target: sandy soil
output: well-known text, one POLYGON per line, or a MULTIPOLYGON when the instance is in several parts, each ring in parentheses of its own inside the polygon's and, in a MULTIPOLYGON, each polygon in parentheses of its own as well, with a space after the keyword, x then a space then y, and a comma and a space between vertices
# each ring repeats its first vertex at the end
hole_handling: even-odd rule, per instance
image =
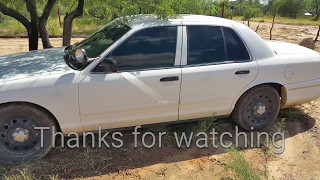
MULTIPOLYGON (((29 46, 28 45, 28 39, 24 38, 18 38, 14 39, 12 38, 6 39, 0 38, 0 56, 17 53, 24 52, 28 51, 29 46)), ((51 40, 51 44, 55 47, 61 47, 62 45, 62 38, 52 38, 51 40)), ((75 38, 70 42, 73 44, 77 42, 79 42, 84 39, 82 38, 75 38)), ((43 49, 41 39, 39 39, 39 49, 43 49)))
MULTIPOLYGON (((185 149, 178 149, 170 145, 167 145, 160 150, 156 148, 152 149, 145 149, 143 148, 133 149, 129 146, 120 150, 112 149, 80 149, 74 150, 66 149, 62 150, 57 148, 47 156, 36 163, 32 164, 33 172, 37 173, 37 177, 46 178, 50 175, 68 179, 88 178, 89 179, 205 179, 238 179, 232 171, 227 168, 232 158, 230 154, 223 149, 199 149, 195 148, 185 149)), ((270 132, 274 126, 278 126, 278 122, 283 118, 286 118, 285 126, 282 130, 286 131, 285 146, 286 148, 283 154, 279 155, 272 153, 272 149, 265 151, 258 149, 252 149, 242 150, 241 152, 254 170, 263 174, 262 179, 288 179, 292 180, 313 179, 320 179, 320 99, 309 103, 286 110, 282 110, 277 121, 271 127, 270 132)), ((296 43, 307 37, 315 37, 318 28, 311 26, 303 26, 283 25, 277 24, 273 33, 274 39, 296 43)), ((0 39, 0 55, 26 51, 28 47, 26 39, 0 39)), ((271 25, 267 22, 260 25, 258 32, 263 38, 268 39, 270 35, 268 31, 271 25)), ((233 131, 234 125, 230 119, 224 119, 219 121, 225 121, 227 130, 233 131)), ((0 172, 12 173, 16 171, 17 166, 10 166, 0 172)), ((53 39, 52 42, 55 46, 59 46, 61 39, 53 39)), ((257 23, 251 22, 252 29, 256 29, 257 23)), ((73 42, 79 41, 82 39, 73 39, 73 42)), ((20 169, 28 166, 17 167, 20 169)), ((319 45, 317 49, 319 52, 319 45)))

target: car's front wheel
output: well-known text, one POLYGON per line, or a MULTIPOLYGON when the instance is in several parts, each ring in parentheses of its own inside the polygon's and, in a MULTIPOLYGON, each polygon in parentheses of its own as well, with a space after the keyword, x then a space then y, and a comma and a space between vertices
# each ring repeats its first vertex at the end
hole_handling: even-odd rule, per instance
POLYGON ((48 153, 52 147, 52 137, 54 129, 55 123, 53 119, 41 109, 32 106, 19 104, 12 104, 8 105, 0 106, 0 162, 7 164, 19 164, 30 161, 38 159, 42 157, 48 153), (43 137, 41 137, 41 131, 34 129, 37 127, 50 127, 50 130, 43 130, 43 137))
POLYGON ((254 130, 260 130, 265 128, 273 122, 276 118, 280 110, 280 97, 278 91, 269 85, 262 85, 251 89, 244 94, 242 96, 238 101, 232 114, 233 120, 244 129, 249 131, 254 130))

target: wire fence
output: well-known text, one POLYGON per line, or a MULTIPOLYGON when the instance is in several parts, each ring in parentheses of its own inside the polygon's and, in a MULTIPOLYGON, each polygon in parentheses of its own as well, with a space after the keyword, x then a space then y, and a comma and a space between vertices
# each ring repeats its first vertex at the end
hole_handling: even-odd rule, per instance
MULTIPOLYGON (((293 21, 292 19, 292 23, 288 24, 275 23, 272 32, 272 40, 278 40, 290 42, 299 44, 302 40, 307 38, 311 38, 315 40, 318 34, 320 28, 318 26, 306 25, 297 25, 293 23, 294 19, 293 21)), ((263 22, 251 21, 250 24, 250 28, 257 32, 259 35, 265 39, 269 40, 270 38, 270 32, 272 25, 272 23, 268 22, 263 22)), ((248 21, 245 21, 241 20, 240 22, 246 25, 248 25, 248 21)))

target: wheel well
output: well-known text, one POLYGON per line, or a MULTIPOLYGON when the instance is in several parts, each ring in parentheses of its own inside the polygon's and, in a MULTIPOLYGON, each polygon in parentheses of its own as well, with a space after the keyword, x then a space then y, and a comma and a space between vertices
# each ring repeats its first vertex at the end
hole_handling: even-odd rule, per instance
POLYGON ((6 103, 0 104, 0 108, 4 106, 11 105, 19 105, 30 106, 40 110, 47 114, 47 115, 53 119, 56 125, 57 131, 60 132, 61 132, 61 129, 59 123, 56 118, 50 111, 43 107, 39 105, 27 102, 10 102, 6 103))
POLYGON ((284 107, 287 101, 287 92, 286 88, 282 85, 278 83, 266 83, 267 85, 271 85, 273 88, 277 90, 280 96, 281 100, 281 107, 284 107))
POLYGON ((280 96, 281 98, 282 96, 282 89, 281 91, 282 85, 281 84, 273 83, 268 83, 265 85, 270 85, 271 86, 275 89, 276 89, 280 96))
MULTIPOLYGON (((268 85, 273 87, 278 92, 281 99, 281 107, 284 107, 287 101, 287 93, 286 88, 282 85, 278 83, 263 83, 265 84, 260 84, 253 87, 247 90, 245 93, 254 88, 264 85, 268 85)), ((238 101, 240 99, 239 97, 238 101)))

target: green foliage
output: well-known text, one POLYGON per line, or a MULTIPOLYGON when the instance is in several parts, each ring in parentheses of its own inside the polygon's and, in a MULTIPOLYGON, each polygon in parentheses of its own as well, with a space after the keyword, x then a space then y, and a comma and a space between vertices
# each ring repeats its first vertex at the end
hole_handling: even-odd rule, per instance
POLYGON ((283 3, 280 5, 279 10, 279 14, 282 16, 286 17, 297 18, 299 14, 303 13, 305 11, 306 7, 306 0, 283 0, 283 3))
POLYGON ((249 20, 254 17, 258 17, 262 16, 262 13, 260 8, 252 7, 250 7, 246 9, 244 13, 244 18, 245 20, 249 20))
POLYGON ((5 15, 3 15, 0 11, 0 23, 2 23, 4 21, 5 17, 5 15))
POLYGON ((259 0, 254 0, 253 2, 253 6, 257 7, 261 7, 261 1, 259 0))
POLYGON ((254 172, 243 156, 239 151, 235 149, 232 149, 228 151, 232 156, 233 160, 232 161, 228 166, 228 168, 232 170, 236 173, 236 177, 242 180, 258 180, 260 179, 258 174, 254 172))

